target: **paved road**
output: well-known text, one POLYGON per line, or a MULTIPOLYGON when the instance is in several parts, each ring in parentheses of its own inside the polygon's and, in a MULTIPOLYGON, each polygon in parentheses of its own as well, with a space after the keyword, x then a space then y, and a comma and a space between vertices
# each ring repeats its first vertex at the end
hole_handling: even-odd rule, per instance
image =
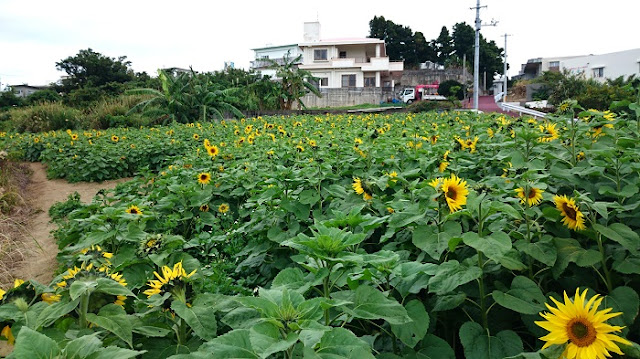
MULTIPOLYGON (((478 109, 483 112, 496 112, 508 115, 513 117, 513 114, 502 110, 495 102, 493 96, 479 96, 478 109)), ((465 102, 465 108, 473 108, 473 99, 471 99, 471 102, 465 102)))

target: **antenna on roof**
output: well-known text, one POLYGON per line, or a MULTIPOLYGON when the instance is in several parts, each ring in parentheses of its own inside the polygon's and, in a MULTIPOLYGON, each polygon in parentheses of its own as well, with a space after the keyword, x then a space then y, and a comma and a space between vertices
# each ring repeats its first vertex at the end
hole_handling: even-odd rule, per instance
POLYGON ((319 13, 317 10, 316 15, 316 21, 319 22, 319 13))

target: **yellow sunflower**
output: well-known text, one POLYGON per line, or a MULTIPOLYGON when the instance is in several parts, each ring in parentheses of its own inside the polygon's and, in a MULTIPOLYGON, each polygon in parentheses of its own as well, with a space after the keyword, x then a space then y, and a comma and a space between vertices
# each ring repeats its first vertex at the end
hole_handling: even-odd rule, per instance
POLYGON ((545 341, 543 349, 553 345, 563 345, 568 342, 561 358, 574 359, 597 359, 611 357, 611 352, 623 355, 616 343, 631 345, 631 342, 612 333, 621 331, 624 327, 608 325, 606 321, 622 314, 621 312, 611 313, 612 308, 597 311, 603 299, 597 294, 592 297, 585 304, 587 289, 580 293, 579 287, 572 302, 564 291, 564 304, 551 297, 552 301, 556 304, 556 309, 546 304, 551 313, 539 313, 546 321, 538 321, 534 323, 550 332, 539 339, 545 341))
POLYGON ((525 188, 521 187, 514 190, 518 196, 521 200, 522 205, 523 204, 527 203, 529 207, 537 205, 542 201, 542 193, 545 191, 535 187, 529 187, 525 195, 525 188))
POLYGON ((366 186, 367 185, 363 186, 362 180, 359 178, 354 178, 353 181, 352 187, 357 194, 359 195, 361 194, 365 200, 370 200, 374 197, 372 197, 372 193, 365 188, 366 186))
POLYGON ((49 304, 52 304, 60 301, 61 297, 61 295, 60 294, 48 293, 45 293, 41 294, 41 300, 49 304))
POLYGON ((198 182, 204 185, 205 185, 209 183, 211 179, 211 177, 210 173, 206 172, 203 172, 198 175, 198 182))
POLYGON ((143 293, 150 297, 154 295, 162 293, 163 287, 166 286, 168 291, 171 291, 172 287, 177 283, 173 283, 174 280, 181 281, 190 277, 197 271, 193 270, 191 273, 187 274, 182 265, 182 262, 178 262, 172 268, 164 265, 161 269, 162 275, 158 274, 158 272, 153 272, 157 280, 148 280, 148 286, 151 287, 143 292, 143 293))
POLYGON ((448 166, 449 164, 449 162, 447 161, 441 161, 438 167, 440 173, 444 172, 448 166))
POLYGON ((557 129, 556 128, 556 124, 547 123, 547 124, 539 126, 539 129, 542 134, 538 139, 539 142, 550 142, 554 140, 559 138, 559 133, 557 129))
POLYGON ((136 205, 131 205, 125 212, 130 214, 141 215, 142 215, 142 212, 139 207, 135 206, 136 205))
POLYGON ((200 206, 199 209, 202 212, 207 212, 209 211, 209 207, 208 204, 204 204, 200 206))
POLYGON ((2 330, 0 333, 0 336, 6 338, 9 345, 14 345, 15 341, 15 339, 12 333, 11 327, 8 325, 6 325, 2 330))
POLYGON ((119 137, 115 135, 114 134, 111 138, 111 139, 113 142, 117 142, 119 141, 119 137))
POLYGON ((194 133, 192 137, 193 137, 194 140, 199 140, 200 136, 196 133, 194 133))
POLYGON ((218 155, 219 153, 219 149, 216 145, 212 145, 207 147, 206 147, 208 155, 212 157, 214 157, 218 155))
POLYGON ((230 208, 228 204, 224 203, 218 207, 218 212, 223 214, 228 212, 230 208))
POLYGON ((580 211, 573 198, 569 199, 566 195, 560 196, 554 196, 554 201, 558 210, 561 211, 562 217, 562 221, 569 229, 576 230, 585 230, 584 219, 584 214, 580 211))
POLYGON ((449 207, 451 213, 455 212, 461 209, 463 204, 464 206, 467 201, 467 195, 470 193, 466 187, 466 182, 457 177, 455 174, 451 174, 451 178, 444 178, 441 189, 445 196, 446 201, 449 207))

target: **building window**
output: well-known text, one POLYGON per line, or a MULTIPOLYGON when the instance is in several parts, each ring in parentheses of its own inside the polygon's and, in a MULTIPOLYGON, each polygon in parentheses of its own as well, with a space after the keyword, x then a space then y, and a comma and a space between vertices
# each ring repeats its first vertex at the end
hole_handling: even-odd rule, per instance
POLYGON ((317 49, 315 50, 314 51, 314 60, 317 61, 326 61, 327 59, 327 49, 317 49))
POLYGON ((340 51, 339 54, 339 58, 342 59, 346 59, 347 57, 347 52, 345 51, 340 51))
POLYGON ((322 78, 318 78, 318 82, 321 87, 328 87, 328 77, 320 77, 322 78))
POLYGON ((364 87, 375 87, 376 85, 376 78, 374 77, 364 77, 364 87))
POLYGON ((557 67, 555 68, 559 67, 560 64, 559 61, 553 61, 549 62, 549 68, 557 67))
POLYGON ((356 87, 356 75, 354 74, 352 75, 342 75, 342 87, 356 87))
POLYGON ((604 67, 600 67, 598 68, 594 68, 592 71, 594 72, 592 73, 594 78, 603 78, 604 76, 604 67))

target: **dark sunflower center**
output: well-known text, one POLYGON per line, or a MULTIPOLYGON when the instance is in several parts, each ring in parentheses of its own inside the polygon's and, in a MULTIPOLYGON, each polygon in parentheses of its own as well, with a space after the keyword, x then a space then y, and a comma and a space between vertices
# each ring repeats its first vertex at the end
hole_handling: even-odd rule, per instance
POLYGON ((131 214, 138 214, 138 210, 134 208, 133 207, 130 211, 131 214))
POLYGON ((528 193, 528 198, 532 199, 536 197, 536 193, 538 192, 534 191, 536 190, 530 189, 528 193))
POLYGON ((568 205, 567 203, 563 203, 563 210, 567 217, 575 221, 576 219, 576 211, 573 207, 568 205))
POLYGON ((585 347, 591 345, 596 339, 597 334, 593 324, 586 320, 582 318, 573 318, 567 325, 567 333, 569 338, 572 343, 579 347, 585 347))
POLYGON ((201 175, 200 179, 201 177, 201 180, 206 180, 207 178, 207 176, 205 175, 201 175))
POLYGON ((446 197, 450 198, 451 199, 456 200, 457 195, 457 191, 453 188, 449 188, 447 192, 446 193, 446 197))

